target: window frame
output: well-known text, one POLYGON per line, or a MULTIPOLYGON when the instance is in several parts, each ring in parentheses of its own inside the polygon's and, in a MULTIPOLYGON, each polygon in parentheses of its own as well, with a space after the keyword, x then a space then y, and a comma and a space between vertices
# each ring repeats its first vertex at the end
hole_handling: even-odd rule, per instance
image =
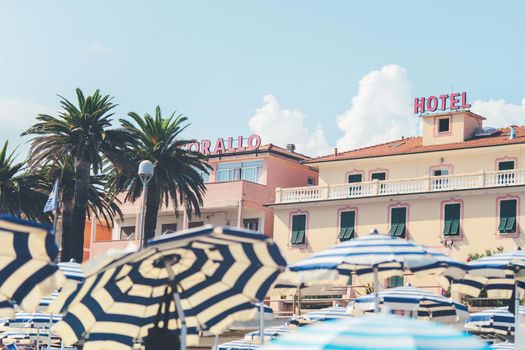
POLYGON ((450 136, 452 135, 453 123, 453 115, 447 115, 443 116, 438 116, 434 117, 434 137, 450 136), (439 131, 440 120, 444 120, 442 119, 448 119, 449 121, 449 127, 448 131, 439 131))
POLYGON ((307 235, 309 215, 308 211, 304 211, 298 210, 300 211, 291 212, 289 216, 289 229, 288 246, 293 247, 298 247, 305 246, 307 243, 307 235), (294 218, 298 216, 303 216, 305 217, 304 228, 304 233, 303 238, 301 243, 297 243, 297 235, 295 235, 295 240, 294 237, 294 232, 293 228, 294 218))
POLYGON ((464 204, 463 200, 451 200, 447 201, 443 201, 441 208, 441 228, 440 232, 443 239, 447 240, 451 239, 455 240, 462 239, 463 235, 463 216, 464 204), (452 228, 452 222, 447 230, 446 215, 446 208, 451 205, 459 205, 458 222, 457 234, 451 234, 449 233, 445 234, 445 231, 450 231, 452 228))
POLYGON ((507 194, 509 195, 502 196, 497 198, 496 207, 496 218, 497 218, 495 227, 496 231, 496 235, 500 238, 514 238, 519 237, 521 233, 520 220, 520 197, 516 195, 507 194), (501 220, 501 203, 505 201, 516 201, 515 207, 514 232, 500 232, 501 220))
POLYGON ((246 229, 254 231, 260 232, 259 228, 260 228, 261 219, 259 218, 243 218, 243 228, 246 229), (245 226, 248 226, 245 224, 249 224, 248 225, 255 223, 257 228, 254 230, 251 229, 245 226))
POLYGON ((449 133, 451 128, 451 122, 449 117, 445 117, 447 118, 438 118, 437 132, 440 134, 447 133, 449 133), (447 123, 447 129, 445 130, 441 130, 442 126, 442 122, 443 122, 446 121, 447 123))
POLYGON ((388 207, 389 213, 388 217, 389 227, 389 236, 406 239, 408 238, 408 234, 409 208, 408 204, 399 204, 393 205, 388 207), (405 221, 403 224, 401 234, 397 234, 397 232, 401 223, 393 223, 394 215, 394 210, 398 210, 400 209, 404 209, 405 221), (392 233, 393 231, 394 229, 394 233, 392 233))
POLYGON ((338 228, 337 241, 342 242, 350 240, 355 238, 356 237, 357 215, 357 210, 355 209, 343 209, 338 211, 338 228), (347 214, 345 213, 353 213, 353 225, 351 228, 351 232, 349 233, 350 237, 346 238, 340 236, 346 236, 347 234, 346 230, 349 228, 345 228, 345 232, 343 234, 342 230, 343 230, 342 224, 343 214, 347 214))

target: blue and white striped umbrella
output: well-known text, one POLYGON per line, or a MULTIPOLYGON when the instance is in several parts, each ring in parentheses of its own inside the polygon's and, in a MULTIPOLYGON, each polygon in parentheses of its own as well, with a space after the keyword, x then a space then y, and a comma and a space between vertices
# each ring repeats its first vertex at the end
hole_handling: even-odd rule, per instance
POLYGON ((309 312, 301 316, 295 317, 287 321, 287 325, 291 326, 302 327, 306 325, 321 321, 333 320, 343 318, 354 317, 349 313, 348 313, 344 307, 334 306, 336 307, 329 307, 309 312))
POLYGON ((310 283, 314 281, 334 280, 339 274, 348 275, 353 271, 359 276, 362 281, 372 281, 375 275, 379 280, 398 275, 402 275, 405 268, 418 272, 435 273, 442 273, 446 268, 439 265, 439 261, 421 245, 411 241, 387 235, 380 235, 375 231, 368 235, 342 242, 327 250, 316 253, 312 256, 290 266, 290 270, 298 272, 301 277, 301 282, 310 283))
POLYGON ((221 344, 212 347, 212 350, 251 350, 260 349, 261 345, 256 342, 247 341, 243 339, 238 339, 240 340, 236 340, 221 344))
MULTIPOLYGON (((471 332, 482 333, 495 333, 505 335, 514 335, 514 315, 508 311, 508 307, 500 307, 498 308, 490 309, 475 313, 472 313, 465 323, 465 328, 471 332)), ((525 316, 525 307, 520 306, 519 313, 522 317, 525 316)))
POLYGON ((62 319, 62 315, 51 315, 43 313, 31 313, 17 312, 14 319, 8 320, 4 325, 11 328, 34 328, 47 329, 51 328, 51 325, 57 323, 62 319))
POLYGON ((35 312, 41 299, 49 295, 63 283, 64 277, 55 263, 58 253, 58 248, 55 241, 55 236, 50 232, 51 228, 46 225, 39 224, 24 220, 4 216, 0 218, 0 269, 0 317, 14 318, 14 303, 18 304, 24 311, 35 312))
MULTIPOLYGON (((431 292, 410 286, 406 286, 388 289, 379 292, 380 303, 391 310, 400 310, 408 312, 414 312, 418 318, 427 318, 443 322, 455 322, 461 320, 466 320, 468 317, 468 307, 443 296, 438 295, 431 292)), ((374 311, 374 294, 356 298, 353 303, 349 307, 349 312, 360 314, 364 312, 374 311)))
POLYGON ((514 280, 513 276, 508 276, 508 278, 496 278, 476 277, 468 275, 464 278, 453 282, 452 287, 452 291, 463 293, 475 297, 479 296, 482 290, 486 290, 488 298, 503 299, 509 299, 512 295, 512 293, 515 288, 515 282, 517 283, 518 290, 521 297, 525 296, 525 282, 514 280))
POLYGON ((433 322, 399 317, 392 315, 378 314, 356 318, 347 318, 317 323, 300 329, 287 335, 280 337, 263 347, 264 350, 288 350, 292 349, 311 350, 320 350, 324 349, 337 350, 356 350, 360 349, 375 350, 385 350, 389 349, 398 350, 486 350, 490 349, 487 344, 473 336, 471 336, 452 327, 433 322))
MULTIPOLYGON (((288 326, 284 325, 280 325, 282 326, 278 326, 265 328, 263 333, 265 341, 273 339, 288 333, 292 331, 291 330, 288 326)), ((252 342, 257 341, 260 337, 260 332, 258 331, 248 332, 244 337, 244 340, 248 342, 252 342)))
POLYGON ((129 349, 135 340, 145 337, 149 328, 153 326, 158 307, 168 285, 176 285, 175 297, 178 307, 171 306, 168 328, 182 332, 181 340, 185 340, 184 329, 189 333, 188 343, 196 343, 198 331, 207 330, 217 335, 232 322, 252 319, 256 311, 253 303, 263 299, 286 265, 277 245, 265 235, 244 230, 206 226, 201 228, 164 236, 149 241, 143 250, 124 255, 91 275, 66 297, 69 301, 64 319, 53 328, 62 337, 67 346, 85 338, 84 350, 105 348, 118 349, 129 349))

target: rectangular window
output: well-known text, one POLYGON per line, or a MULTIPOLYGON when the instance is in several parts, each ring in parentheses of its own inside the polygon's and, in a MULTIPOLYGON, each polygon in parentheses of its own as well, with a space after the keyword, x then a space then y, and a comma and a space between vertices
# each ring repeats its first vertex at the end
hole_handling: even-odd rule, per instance
POLYGON ((120 239, 121 240, 131 240, 135 238, 135 226, 123 226, 122 228, 121 226, 120 239))
POLYGON ((177 231, 177 223, 171 223, 167 224, 162 224, 161 227, 161 234, 163 234, 175 232, 177 231))
POLYGON ((455 203, 453 204, 446 204, 444 207, 444 230, 443 232, 444 236, 455 236, 459 235, 460 231, 460 219, 461 203, 455 203))
POLYGON ((450 129, 450 119, 448 118, 443 118, 438 120, 438 132, 448 132, 450 129))
POLYGON ((261 178, 263 170, 264 162, 262 161, 251 161, 247 162, 229 163, 224 163, 218 164, 217 169, 216 182, 234 181, 243 180, 253 182, 260 183, 261 178))
POLYGON ((258 231, 259 229, 259 219, 257 218, 251 218, 249 219, 243 219, 243 227, 246 229, 254 231, 258 231))
POLYGON ((297 214, 292 216, 292 225, 291 244, 293 245, 304 244, 305 242, 306 219, 306 214, 297 214))
POLYGON ((499 171, 512 170, 514 169, 514 161, 500 161, 502 162, 498 162, 498 169, 499 171))
POLYGON ((188 224, 188 228, 194 228, 204 226, 204 222, 200 221, 201 222, 191 222, 188 224))
POLYGON ((386 180, 386 173, 384 172, 375 172, 377 173, 372 173, 371 178, 371 180, 377 180, 382 181, 386 180))
POLYGON ((514 198, 513 200, 501 200, 499 207, 499 226, 498 231, 501 233, 515 233, 516 231, 517 202, 514 198))
POLYGON ((389 277, 387 284, 389 288, 401 287, 404 286, 404 276, 394 276, 390 278, 389 277))
POLYGON ((338 237, 340 241, 345 241, 354 238, 355 226, 355 211, 344 211, 340 213, 340 231, 338 237))
POLYGON ((401 207, 397 208, 391 208, 391 220, 390 235, 402 238, 406 238, 406 229, 407 207, 401 207))
POLYGON ((362 182, 362 174, 350 174, 352 175, 348 175, 348 183, 357 183, 362 182))
POLYGON ((449 175, 449 170, 447 169, 436 169, 438 170, 434 170, 434 174, 432 175, 437 176, 444 176, 449 175))
POLYGON ((315 179, 312 177, 308 177, 307 180, 307 185, 310 186, 314 186, 315 184, 315 179))

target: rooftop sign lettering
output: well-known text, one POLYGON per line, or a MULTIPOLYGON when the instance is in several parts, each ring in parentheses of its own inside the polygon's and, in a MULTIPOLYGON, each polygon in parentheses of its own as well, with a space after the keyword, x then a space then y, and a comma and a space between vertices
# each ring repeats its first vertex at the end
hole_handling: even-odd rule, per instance
POLYGON ((458 93, 444 94, 439 96, 431 96, 427 98, 423 97, 417 98, 414 99, 414 113, 419 114, 427 112, 434 112, 438 110, 444 111, 448 109, 453 110, 464 109, 472 107, 467 101, 467 92, 462 92, 458 93))
POLYGON ((216 139, 214 143, 209 139, 205 139, 200 142, 194 142, 187 145, 186 149, 192 151, 199 152, 205 155, 209 155, 222 154, 228 152, 250 151, 257 150, 261 145, 261 139, 259 135, 253 134, 246 139, 242 136, 235 137, 220 138, 216 139))

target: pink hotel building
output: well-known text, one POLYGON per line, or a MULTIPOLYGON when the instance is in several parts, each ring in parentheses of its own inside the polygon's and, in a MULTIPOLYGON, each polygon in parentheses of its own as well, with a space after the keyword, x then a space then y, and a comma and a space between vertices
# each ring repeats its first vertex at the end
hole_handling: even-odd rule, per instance
MULTIPOLYGON (((256 141, 254 145, 249 145, 240 151, 231 146, 231 140, 217 142, 222 152, 209 153, 209 164, 213 167, 209 175, 205 177, 206 191, 200 217, 193 215, 190 219, 182 209, 175 211, 173 207, 162 208, 159 212, 156 235, 201 226, 207 224, 243 227, 263 232, 269 236, 273 236, 274 214, 272 209, 266 205, 275 202, 276 189, 284 187, 313 186, 317 185, 318 177, 317 169, 304 164, 308 157, 295 152, 295 145, 288 145, 286 149, 271 144, 259 146, 256 141)), ((140 205, 140 200, 134 203, 126 203, 122 205, 123 219, 116 221, 114 228, 110 231, 100 225, 93 227, 87 222, 85 241, 85 257, 91 257, 110 248, 124 248, 130 244, 136 244, 140 205)), ((205 146, 209 150, 209 140, 205 146)))

